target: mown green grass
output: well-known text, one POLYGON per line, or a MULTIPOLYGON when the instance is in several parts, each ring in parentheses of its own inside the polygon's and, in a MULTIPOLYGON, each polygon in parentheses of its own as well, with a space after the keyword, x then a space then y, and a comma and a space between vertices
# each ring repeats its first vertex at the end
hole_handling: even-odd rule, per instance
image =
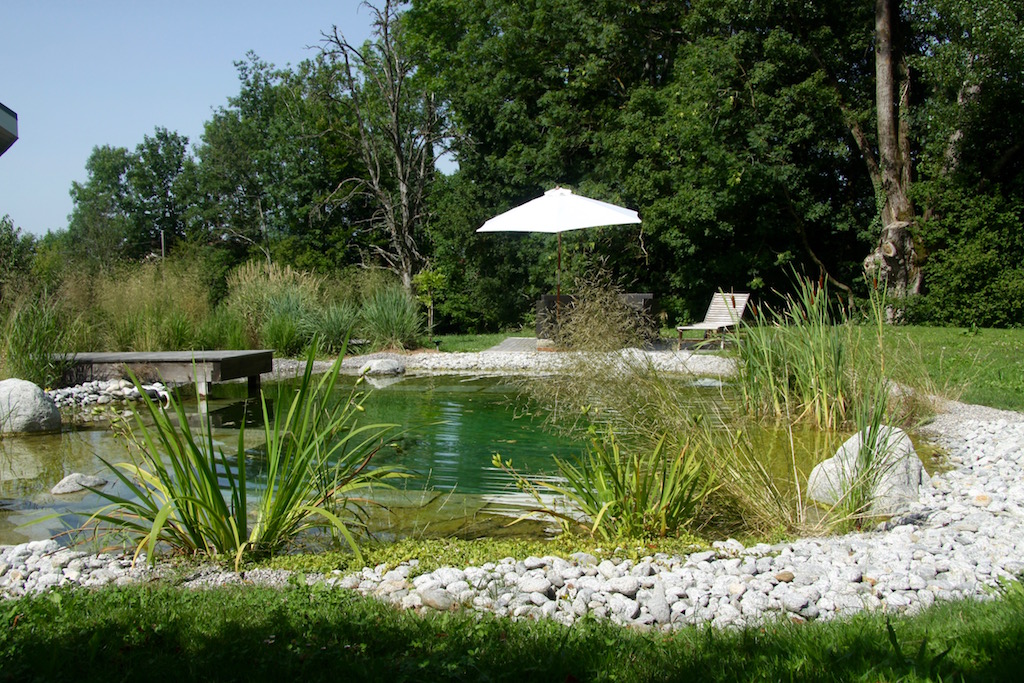
POLYGON ((510 337, 521 336, 532 336, 532 334, 512 331, 508 332, 481 334, 463 334, 435 335, 434 340, 440 343, 439 349, 443 352, 480 352, 492 347, 510 337))
POLYGON ((924 368, 937 389, 964 402, 1011 410, 1024 410, 1024 329, 975 329, 907 326, 888 328, 887 342, 894 345, 908 342, 920 355, 924 368))
MULTIPOLYGON (((1024 329, 1008 329, 907 326, 891 326, 884 329, 888 354, 901 350, 919 357, 922 369, 938 391, 950 397, 969 403, 1010 410, 1024 411, 1024 329)), ((675 329, 663 329, 663 342, 676 341, 675 329)), ((708 351, 717 351, 717 343, 708 347, 708 351)), ((693 340, 699 339, 700 333, 694 333, 693 340)))
POLYGON ((282 590, 242 587, 190 591, 158 585, 60 592, 0 604, 0 681, 105 680, 186 681, 190 680, 543 681, 795 680, 830 681, 1017 680, 1024 642, 1023 602, 1018 595, 986 603, 962 602, 936 606, 913 618, 893 617, 891 635, 883 614, 861 615, 843 622, 794 624, 787 621, 743 630, 685 629, 668 634, 622 628, 606 622, 585 619, 569 629, 550 620, 517 622, 467 612, 418 614, 401 611, 343 590, 295 585, 282 590))

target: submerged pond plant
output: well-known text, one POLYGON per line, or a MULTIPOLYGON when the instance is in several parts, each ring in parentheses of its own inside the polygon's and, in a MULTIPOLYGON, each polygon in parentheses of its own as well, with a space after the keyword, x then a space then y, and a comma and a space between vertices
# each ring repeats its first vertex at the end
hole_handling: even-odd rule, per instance
POLYGON ((129 435, 131 461, 114 464, 103 461, 128 491, 127 495, 104 491, 96 492, 110 503, 93 514, 85 525, 99 532, 117 531, 128 536, 136 545, 136 559, 144 550, 152 563, 161 548, 184 554, 233 555, 237 566, 244 554, 265 555, 285 548, 306 531, 323 530, 343 539, 357 558, 362 557, 356 540, 349 527, 353 522, 351 511, 360 491, 404 474, 394 466, 371 467, 371 462, 385 435, 394 425, 358 425, 362 397, 355 389, 341 402, 330 398, 340 370, 341 355, 329 372, 315 380, 312 375, 313 357, 311 351, 300 383, 292 398, 281 396, 272 415, 265 394, 260 399, 264 423, 263 478, 257 481, 247 470, 243 427, 238 434, 237 459, 228 458, 214 443, 209 415, 204 416, 198 433, 189 426, 182 404, 172 398, 167 409, 146 397, 143 412, 135 412, 129 435), (257 491, 250 502, 250 489, 257 491))

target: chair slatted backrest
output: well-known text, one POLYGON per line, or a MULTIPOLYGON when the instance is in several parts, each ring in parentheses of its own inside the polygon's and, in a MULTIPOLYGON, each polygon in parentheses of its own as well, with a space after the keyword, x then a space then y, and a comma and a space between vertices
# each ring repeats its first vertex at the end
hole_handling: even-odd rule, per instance
POLYGON ((722 326, 730 326, 739 322, 743 315, 749 298, 749 293, 737 293, 717 292, 712 298, 704 320, 704 324, 714 324, 722 326))

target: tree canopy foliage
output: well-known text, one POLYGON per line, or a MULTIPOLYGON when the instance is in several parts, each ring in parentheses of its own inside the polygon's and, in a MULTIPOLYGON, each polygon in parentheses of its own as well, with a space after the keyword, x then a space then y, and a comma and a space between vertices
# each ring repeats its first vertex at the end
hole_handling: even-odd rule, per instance
POLYGON ((87 162, 87 180, 74 184, 67 237, 39 241, 36 260, 72 245, 95 267, 114 261, 185 248, 215 255, 222 269, 254 257, 326 273, 354 264, 390 267, 408 284, 427 267, 441 284, 431 295, 439 330, 477 331, 528 322, 535 298, 554 289, 555 240, 542 235, 476 234, 484 220, 559 184, 640 211, 642 226, 596 228, 564 235, 563 282, 601 267, 629 290, 654 292, 672 321, 697 317, 716 288, 747 290, 764 299, 787 287, 792 269, 826 279, 850 301, 881 281, 903 295, 904 319, 964 325, 1024 325, 1024 118, 1012 115, 1024 98, 1024 7, 1004 0, 902 0, 797 2, 793 0, 650 0, 414 0, 376 8, 376 32, 365 45, 350 45, 337 29, 325 30, 322 54, 295 67, 277 68, 250 54, 237 64, 240 91, 215 111, 198 142, 159 127, 133 150, 99 145, 87 162), (457 167, 445 176, 433 168, 444 152, 457 167))

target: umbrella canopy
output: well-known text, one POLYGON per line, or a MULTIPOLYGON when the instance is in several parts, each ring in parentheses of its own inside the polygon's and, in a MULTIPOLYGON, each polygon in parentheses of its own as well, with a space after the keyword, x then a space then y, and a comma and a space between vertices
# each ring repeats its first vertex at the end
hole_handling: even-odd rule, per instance
POLYGON ((642 223, 637 212, 612 204, 577 195, 568 189, 556 187, 543 195, 488 220, 476 232, 498 232, 505 231, 554 233, 600 226, 642 223))
POLYGON ((558 266, 556 278, 556 318, 558 315, 558 303, 560 299, 561 232, 601 226, 642 223, 637 212, 623 207, 575 194, 569 189, 556 187, 543 195, 489 219, 476 232, 500 232, 504 231, 558 233, 558 266))

